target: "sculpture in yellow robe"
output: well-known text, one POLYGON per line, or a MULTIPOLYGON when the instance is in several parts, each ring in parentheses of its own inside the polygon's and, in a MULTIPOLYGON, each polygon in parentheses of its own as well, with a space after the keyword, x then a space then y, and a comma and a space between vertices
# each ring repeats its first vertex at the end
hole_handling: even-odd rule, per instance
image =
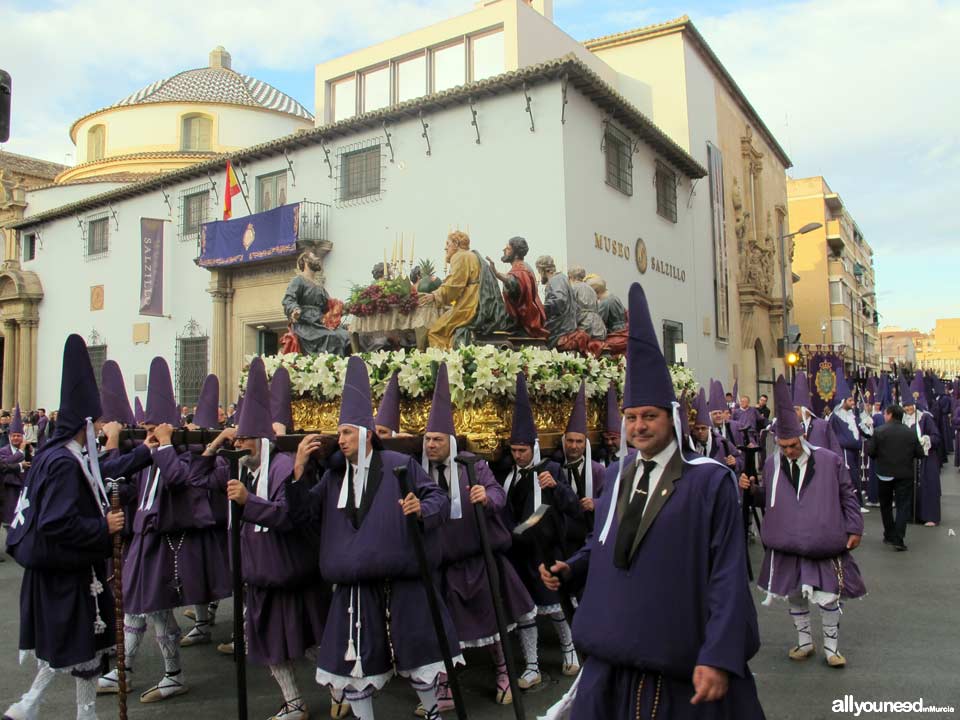
POLYGON ((452 305, 452 308, 443 313, 430 327, 428 333, 428 344, 432 347, 447 349, 452 348, 454 334, 457 329, 470 324, 476 316, 479 301, 481 264, 478 255, 469 249, 469 237, 463 232, 457 231, 450 234, 446 246, 446 258, 450 265, 450 271, 440 287, 432 293, 422 296, 420 300, 421 304, 432 302, 441 308, 452 305))

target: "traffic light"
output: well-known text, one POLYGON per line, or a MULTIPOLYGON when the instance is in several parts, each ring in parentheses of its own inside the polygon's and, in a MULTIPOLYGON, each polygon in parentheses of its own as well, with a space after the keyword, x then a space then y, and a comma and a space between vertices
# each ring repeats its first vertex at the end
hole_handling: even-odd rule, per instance
POLYGON ((12 85, 11 76, 6 72, 0 69, 0 142, 5 142, 9 139, 11 110, 12 85))

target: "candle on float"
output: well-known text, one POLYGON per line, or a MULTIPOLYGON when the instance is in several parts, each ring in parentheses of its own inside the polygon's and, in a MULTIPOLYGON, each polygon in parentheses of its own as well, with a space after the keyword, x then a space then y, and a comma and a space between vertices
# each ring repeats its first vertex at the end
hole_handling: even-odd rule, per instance
POLYGON ((400 238, 400 242, 399 259, 402 265, 404 256, 403 247, 403 235, 401 231, 400 238))
POLYGON ((415 237, 415 233, 411 237, 410 257, 411 269, 412 269, 414 262, 414 251, 415 237))

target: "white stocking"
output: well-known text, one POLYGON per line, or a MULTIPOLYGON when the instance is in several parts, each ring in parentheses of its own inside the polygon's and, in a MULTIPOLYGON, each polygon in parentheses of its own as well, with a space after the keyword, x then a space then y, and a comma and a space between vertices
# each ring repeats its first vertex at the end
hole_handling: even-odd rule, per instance
POLYGON ((351 711, 360 720, 375 720, 372 696, 359 699, 351 699, 348 695, 351 711))
POLYGON ((124 614, 124 621, 125 664, 128 671, 133 670, 135 660, 142 642, 146 628, 147 619, 147 615, 142 615, 124 614))
POLYGON ((789 611, 798 634, 798 639, 797 644, 799 648, 804 648, 812 645, 812 640, 810 614, 808 601, 800 592, 788 595, 789 611))
POLYGON ((280 664, 270 666, 270 671, 280 687, 285 703, 290 703, 300 699, 300 695, 294 670, 294 665, 292 661, 288 661, 280 664))
POLYGON ((559 611, 550 615, 554 627, 560 641, 562 650, 568 652, 573 651, 573 642, 571 629, 563 613, 559 611))
POLYGON ((531 669, 535 672, 539 672, 538 651, 538 632, 536 624, 534 624, 519 627, 519 634, 523 653, 527 669, 531 669))
POLYGON ((97 686, 95 678, 84 678, 76 677, 76 684, 77 712, 77 720, 96 720, 96 692, 97 686))
POLYGON ((13 706, 24 715, 29 717, 35 710, 41 701, 43 694, 57 673, 44 661, 38 661, 38 669, 34 680, 28 691, 22 695, 20 701, 13 706))
POLYGON ((174 675, 179 673, 181 669, 180 660, 180 643, 181 631, 177 623, 172 610, 166 610, 149 614, 149 619, 154 625, 157 641, 164 660, 166 675, 174 675))
POLYGON ((839 631, 840 609, 838 601, 835 601, 826 605, 819 605, 821 614, 825 656, 838 655, 838 637, 839 631))

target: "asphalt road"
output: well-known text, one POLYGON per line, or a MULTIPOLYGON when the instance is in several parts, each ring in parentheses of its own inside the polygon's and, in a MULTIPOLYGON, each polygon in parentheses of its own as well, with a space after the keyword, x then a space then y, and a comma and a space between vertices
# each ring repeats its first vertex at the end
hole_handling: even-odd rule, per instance
MULTIPOLYGON (((929 705, 954 705, 956 714, 922 714, 924 718, 960 717, 960 538, 950 533, 953 528, 960 534, 960 475, 950 463, 943 469, 943 523, 937 528, 909 526, 907 535, 908 553, 897 553, 881 543, 880 517, 877 509, 866 516, 866 535, 856 555, 869 590, 867 598, 845 604, 840 631, 840 649, 849 662, 846 670, 829 669, 820 656, 804 663, 792 663, 785 655, 797 639, 785 605, 761 606, 761 593, 755 592, 763 647, 750 664, 769 720, 813 720, 855 717, 852 713, 833 713, 833 702, 851 694, 856 701, 923 701, 929 705)), ((129 718, 236 718, 232 661, 209 645, 183 649, 182 658, 190 693, 163 703, 146 705, 131 697, 129 718)), ((17 652, 20 569, 8 558, 0 567, 0 706, 5 707, 29 686, 34 669, 29 662, 20 666, 17 652)), ((461 675, 469 717, 474 720, 510 719, 512 710, 493 704, 493 668, 486 651, 470 651, 467 668, 461 675)), ((559 674, 560 650, 551 628, 545 628, 541 665, 548 676, 541 690, 524 696, 530 720, 559 698, 570 682, 559 674)), ((280 704, 279 690, 264 668, 249 666, 250 720, 268 719, 280 704)), ((411 718, 417 699, 404 680, 395 679, 375 701, 378 719, 411 718)), ((39 717, 68 720, 75 715, 73 680, 58 676, 48 692, 39 717)), ((149 630, 137 665, 136 693, 155 683, 162 674, 162 662, 149 630)), ((327 717, 328 701, 325 692, 315 684, 309 662, 298 666, 298 679, 314 719, 327 717)), ((231 627, 229 607, 225 607, 214 630, 215 642, 228 639, 231 627)), ((98 713, 101 720, 117 716, 115 698, 98 699, 98 713)), ((914 714, 873 713, 859 715, 869 719, 922 717, 914 714)), ((758 544, 750 546, 754 569, 759 565, 762 550, 758 544)), ((819 647, 819 620, 814 613, 815 638, 819 647)))

